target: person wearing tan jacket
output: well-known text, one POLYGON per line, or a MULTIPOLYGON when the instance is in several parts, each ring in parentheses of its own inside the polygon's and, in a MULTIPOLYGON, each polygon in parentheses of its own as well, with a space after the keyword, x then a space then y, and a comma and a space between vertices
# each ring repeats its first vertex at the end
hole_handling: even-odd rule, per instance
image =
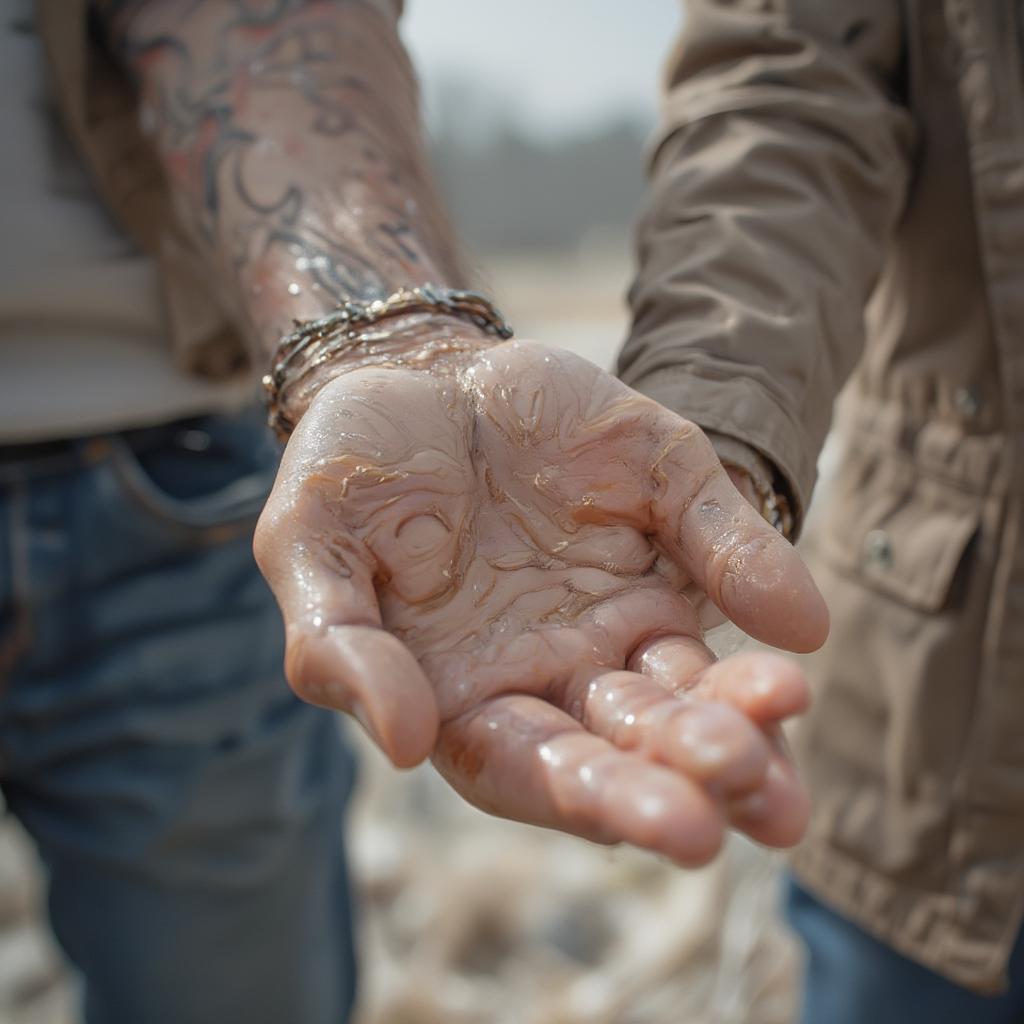
POLYGON ((631 295, 635 323, 619 365, 628 384, 713 431, 744 442, 770 461, 799 521, 807 508, 835 396, 852 373, 836 424, 842 454, 807 539, 809 561, 832 611, 832 637, 810 666, 816 697, 797 744, 814 806, 808 836, 795 854, 789 913, 809 944, 807 1022, 1024 1020, 1024 951, 1018 942, 1024 911, 1024 463, 1024 10, 1016 0, 763 0, 691 0, 681 43, 670 61, 650 202, 639 232, 640 271, 631 295))
POLYGON ((806 653, 824 642, 829 615, 801 559, 782 535, 793 523, 767 458, 721 431, 714 441, 738 461, 730 476, 697 425, 571 354, 515 338, 487 298, 469 291, 425 163, 413 73, 397 35, 397 7, 385 0, 0 0, 4 174, 0 333, 0 786, 46 860, 53 930, 82 977, 83 1013, 89 1024, 339 1024, 353 1005, 354 955, 341 830, 353 772, 329 708, 349 712, 399 767, 428 758, 459 793, 487 811, 606 843, 629 841, 687 865, 707 862, 731 827, 773 846, 789 846, 804 832, 808 801, 781 740, 780 723, 807 706, 802 670, 776 655, 750 652, 715 661, 702 629, 722 614, 767 643, 806 653), (283 457, 250 406, 254 373, 261 376, 283 457))

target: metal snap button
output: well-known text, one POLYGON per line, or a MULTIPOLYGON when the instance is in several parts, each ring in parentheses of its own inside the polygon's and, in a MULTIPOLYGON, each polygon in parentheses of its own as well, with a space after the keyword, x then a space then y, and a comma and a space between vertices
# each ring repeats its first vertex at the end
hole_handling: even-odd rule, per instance
POLYGON ((871 531, 866 535, 863 546, 864 561, 867 565, 882 569, 887 569, 891 567, 894 559, 891 541, 887 533, 879 528, 871 531))

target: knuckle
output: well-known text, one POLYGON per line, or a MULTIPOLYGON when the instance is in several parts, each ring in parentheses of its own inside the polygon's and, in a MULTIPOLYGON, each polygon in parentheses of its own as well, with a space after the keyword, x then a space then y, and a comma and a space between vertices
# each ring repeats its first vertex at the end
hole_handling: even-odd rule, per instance
POLYGON ((700 426, 693 421, 681 415, 672 412, 666 409, 660 421, 660 432, 664 440, 673 443, 674 447, 683 449, 689 452, 695 448, 700 449, 701 445, 709 446, 710 444, 700 426))
POLYGON ((663 497, 681 497, 691 500, 723 471, 713 447, 701 428, 691 421, 669 414, 658 433, 650 474, 657 494, 663 497))

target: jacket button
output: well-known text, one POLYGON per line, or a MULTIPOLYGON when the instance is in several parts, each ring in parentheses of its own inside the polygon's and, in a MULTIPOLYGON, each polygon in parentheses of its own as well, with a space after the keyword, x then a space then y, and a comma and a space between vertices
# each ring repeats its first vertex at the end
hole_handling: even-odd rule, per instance
POLYGON ((869 532, 864 539, 863 550, 864 561, 869 566, 881 569, 889 569, 893 563, 893 552, 890 538, 884 530, 876 529, 869 532))
POLYGON ((962 386, 956 389, 953 396, 956 409, 966 421, 971 421, 976 417, 980 409, 980 402, 975 392, 970 387, 962 386))

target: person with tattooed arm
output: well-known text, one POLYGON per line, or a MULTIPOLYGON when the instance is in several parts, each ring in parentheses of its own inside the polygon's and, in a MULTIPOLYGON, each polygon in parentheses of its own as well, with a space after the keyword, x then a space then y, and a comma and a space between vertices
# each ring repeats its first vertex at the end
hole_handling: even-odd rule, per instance
POLYGON ((1 510, 10 559, 2 565, 5 685, 0 711, 4 795, 47 861, 54 932, 81 975, 89 1024, 231 1020, 307 1024, 343 1020, 352 1001, 353 955, 340 827, 352 772, 329 708, 352 714, 398 767, 430 760, 460 795, 492 813, 605 843, 629 842, 690 866, 712 859, 729 827, 775 847, 793 844, 805 828, 808 802, 781 740, 780 722, 806 708, 806 681, 790 661, 762 652, 716 660, 702 640, 705 626, 725 616, 765 643, 798 652, 819 647, 829 627, 823 600, 788 541, 787 485, 758 453, 699 427, 583 360, 510 333, 488 300, 471 292, 424 157, 414 78, 387 0, 5 0, 9 136, 28 140, 15 159, 10 211, 30 225, 7 256, 1 510), (286 443, 280 465, 246 404, 253 373, 266 376, 272 423, 286 443), (255 556, 280 606, 284 629, 247 550, 256 513, 255 556), (45 96, 53 95, 61 121, 48 122, 45 96))

